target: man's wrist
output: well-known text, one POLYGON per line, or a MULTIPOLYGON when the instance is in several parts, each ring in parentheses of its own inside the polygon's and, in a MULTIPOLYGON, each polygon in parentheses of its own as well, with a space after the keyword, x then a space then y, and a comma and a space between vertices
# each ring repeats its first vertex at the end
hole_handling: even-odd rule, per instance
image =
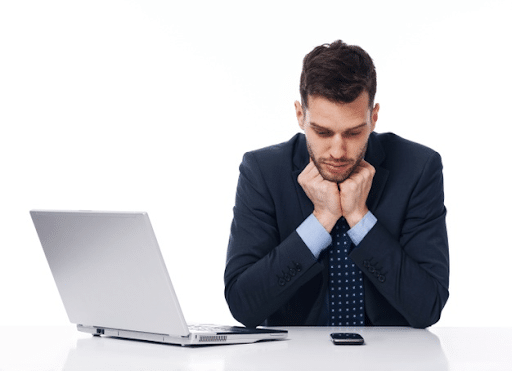
POLYGON ((366 236, 374 226, 377 222, 376 218, 369 210, 366 215, 353 227, 347 232, 352 241, 357 247, 361 242, 366 236))
POLYGON ((330 234, 335 225, 337 221, 340 217, 337 217, 329 213, 324 212, 324 213, 319 212, 315 210, 313 214, 318 221, 324 228, 330 234))
POLYGON ((360 212, 355 212, 349 215, 344 215, 345 218, 350 228, 351 228, 358 224, 365 216, 368 212, 369 211, 367 207, 362 211, 360 212))
POLYGON ((332 240, 330 235, 320 223, 312 213, 296 230, 299 235, 310 250, 317 259, 321 252, 331 244, 332 240))

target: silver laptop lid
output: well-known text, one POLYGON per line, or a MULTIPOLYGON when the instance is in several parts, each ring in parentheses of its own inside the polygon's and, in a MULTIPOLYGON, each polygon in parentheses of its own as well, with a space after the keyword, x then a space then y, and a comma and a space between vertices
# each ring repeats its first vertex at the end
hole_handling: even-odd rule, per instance
POLYGON ((148 215, 143 212, 95 212, 73 211, 51 211, 35 210, 30 212, 42 246, 69 318, 70 322, 87 326, 95 326, 172 335, 177 336, 187 336, 189 332, 152 228, 148 215))

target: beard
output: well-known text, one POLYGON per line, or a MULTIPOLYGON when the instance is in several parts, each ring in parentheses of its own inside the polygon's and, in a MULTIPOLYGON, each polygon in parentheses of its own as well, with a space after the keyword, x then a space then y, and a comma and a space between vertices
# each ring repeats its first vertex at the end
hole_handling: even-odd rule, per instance
POLYGON ((352 158, 343 157, 338 159, 334 159, 316 158, 308 141, 307 143, 307 148, 311 159, 321 175, 325 180, 337 183, 341 183, 350 177, 350 176, 360 163, 365 155, 368 143, 366 142, 356 157, 352 158), (339 171, 332 172, 328 169, 329 165, 334 166, 339 166, 343 168, 339 171))

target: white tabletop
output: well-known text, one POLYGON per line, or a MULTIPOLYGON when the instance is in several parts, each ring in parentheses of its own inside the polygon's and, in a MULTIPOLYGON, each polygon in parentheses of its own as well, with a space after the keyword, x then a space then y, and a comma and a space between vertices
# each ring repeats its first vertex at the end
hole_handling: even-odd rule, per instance
POLYGON ((178 346, 91 336, 77 331, 73 326, 53 327, 0 327, 0 370, 238 370, 312 370, 340 365, 335 369, 373 370, 427 370, 431 371, 456 370, 512 370, 512 328, 432 328, 425 331, 406 328, 330 328, 326 327, 306 328, 289 328, 289 340, 240 345, 227 345, 187 348, 178 346), (365 346, 334 346, 329 337, 330 332, 358 332, 365 338, 365 346))

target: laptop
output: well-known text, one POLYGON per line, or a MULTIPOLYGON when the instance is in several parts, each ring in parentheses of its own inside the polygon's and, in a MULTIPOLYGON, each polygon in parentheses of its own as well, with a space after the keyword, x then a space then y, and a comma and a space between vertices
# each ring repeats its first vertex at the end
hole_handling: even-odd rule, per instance
POLYGON ((249 328, 234 326, 188 326, 181 309, 147 213, 143 212, 50 211, 33 209, 30 213, 70 322, 76 324, 78 330, 98 336, 106 336, 182 345, 183 346, 221 344, 250 343, 265 340, 283 339, 287 337, 287 330, 260 328, 249 328))

